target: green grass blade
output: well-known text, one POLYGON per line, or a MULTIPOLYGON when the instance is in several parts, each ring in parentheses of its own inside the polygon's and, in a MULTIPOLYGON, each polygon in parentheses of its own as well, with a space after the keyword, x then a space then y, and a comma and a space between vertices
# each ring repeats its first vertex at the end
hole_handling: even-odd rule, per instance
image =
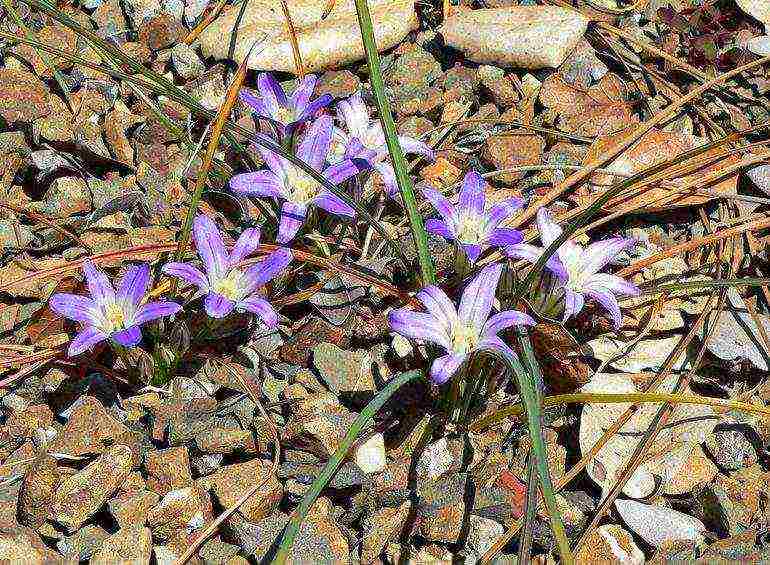
POLYGON ((524 521, 519 539, 518 563, 522 564, 531 562, 530 558, 533 535, 534 520, 536 516, 538 504, 538 477, 536 465, 536 459, 530 451, 527 466, 527 493, 525 503, 524 521))
POLYGON ((379 56, 374 35, 371 17, 366 0, 355 0, 362 40, 366 53, 370 76, 371 85, 379 111, 389 152, 394 166, 397 182, 407 213, 420 264, 423 286, 435 283, 435 272, 428 245, 427 236, 422 219, 419 213, 414 193, 414 189, 405 158, 397 138, 396 128, 385 93, 379 56))
POLYGON ((313 482, 287 525, 273 563, 278 564, 285 564, 291 552, 292 546, 301 524, 315 500, 339 467, 351 446, 364 428, 373 418, 375 414, 390 397, 402 386, 421 377, 422 372, 418 370, 403 373, 391 379, 385 387, 371 400, 354 421, 337 449, 317 478, 313 482))

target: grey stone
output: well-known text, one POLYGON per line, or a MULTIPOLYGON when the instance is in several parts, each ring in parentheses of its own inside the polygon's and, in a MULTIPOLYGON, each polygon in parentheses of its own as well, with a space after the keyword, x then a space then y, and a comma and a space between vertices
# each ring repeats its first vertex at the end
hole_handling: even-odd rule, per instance
POLYGON ((733 471, 753 465, 757 460, 758 455, 755 447, 748 438, 744 427, 736 424, 732 425, 720 424, 714 428, 713 432, 707 435, 705 445, 718 467, 725 471, 733 471))

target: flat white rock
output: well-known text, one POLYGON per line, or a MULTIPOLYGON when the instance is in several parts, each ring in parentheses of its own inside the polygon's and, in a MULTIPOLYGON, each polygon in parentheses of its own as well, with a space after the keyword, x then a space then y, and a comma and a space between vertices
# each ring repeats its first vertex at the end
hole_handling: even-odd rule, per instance
POLYGON ((616 509, 627 526, 652 546, 659 548, 667 541, 682 540, 688 540, 700 543, 703 539, 703 533, 706 529, 704 524, 696 518, 667 507, 646 504, 631 500, 625 500, 617 499, 615 503, 616 509))

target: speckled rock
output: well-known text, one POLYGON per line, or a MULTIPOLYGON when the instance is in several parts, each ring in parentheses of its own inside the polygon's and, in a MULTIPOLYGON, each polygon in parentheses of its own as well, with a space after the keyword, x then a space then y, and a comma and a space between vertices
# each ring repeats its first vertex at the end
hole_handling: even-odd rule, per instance
POLYGON ((189 454, 187 447, 173 447, 166 449, 158 450, 149 452, 145 457, 144 466, 148 473, 147 484, 148 488, 163 496, 170 491, 192 485, 193 481, 191 474, 189 454))
POLYGON ((110 414, 99 400, 92 396, 84 396, 79 399, 77 407, 73 410, 63 429, 51 445, 49 450, 75 456, 105 453, 123 434, 127 433, 127 428, 110 414))
POLYGON ((104 541, 101 548, 91 561, 92 565, 108 565, 116 563, 129 563, 137 565, 148 565, 152 554, 152 538, 150 530, 144 526, 123 527, 104 541))
POLYGON ((352 95, 361 89, 361 81, 357 76, 348 70, 338 70, 328 71, 321 76, 316 87, 316 93, 319 97, 324 94, 330 94, 333 98, 338 99, 346 98, 352 95))
POLYGON ((234 504, 247 490, 256 485, 266 481, 255 494, 240 507, 239 513, 252 522, 257 522, 275 510, 283 495, 283 486, 272 471, 272 462, 263 460, 255 459, 244 463, 224 466, 220 468, 212 475, 199 480, 199 484, 210 489, 221 506, 227 508, 234 504))
POLYGON ((59 552, 66 557, 81 562, 87 560, 101 548, 105 540, 109 537, 109 533, 101 527, 90 524, 87 524, 72 535, 64 537, 57 542, 56 546, 59 552))
MULTIPOLYGON (((491 136, 485 140, 482 150, 482 159, 496 170, 506 169, 541 164, 545 146, 545 142, 543 138, 526 130, 515 130, 503 134, 491 136)), ((502 183, 514 185, 524 176, 524 172, 508 172, 495 177, 502 183)))
POLYGON ((164 496, 157 505, 150 510, 147 517, 147 524, 151 530, 154 537, 163 540, 168 540, 176 534, 185 533, 188 537, 203 528, 212 516, 212 509, 210 497, 205 490, 197 486, 192 486, 171 491, 164 496))
POLYGON ((8 524, 0 524, 0 562, 7 563, 56 563, 61 561, 61 557, 47 547, 34 531, 30 528, 8 524))
POLYGON ((726 471, 732 471, 751 466, 756 463, 758 455, 754 446, 746 436, 746 431, 742 426, 736 425, 720 424, 714 428, 712 433, 707 435, 705 445, 718 467, 726 471))
POLYGON ((361 551, 361 562, 365 564, 374 562, 391 539, 397 538, 406 521, 412 504, 408 501, 404 501, 399 507, 385 507, 378 510, 366 519, 364 523, 364 534, 361 551))
POLYGON ((124 493, 117 497, 110 500, 108 504, 110 512, 120 527, 126 527, 136 525, 142 525, 146 522, 150 509, 156 505, 160 499, 160 495, 156 492, 147 490, 142 490, 124 493))
POLYGON ((620 526, 611 524, 601 526, 592 531, 585 543, 581 545, 581 550, 575 556, 576 563, 596 563, 640 565, 645 562, 644 555, 635 543, 631 535, 620 526))
POLYGON ((0 117, 10 124, 17 122, 30 122, 51 113, 51 107, 49 103, 49 91, 45 84, 32 73, 21 70, 2 68, 0 72, 0 117))
POLYGON ((362 350, 350 351, 344 350, 331 343, 321 343, 313 348, 313 363, 323 380, 334 393, 370 393, 376 391, 376 386, 372 372, 372 358, 368 351, 362 350))
POLYGON ((49 515, 55 490, 61 478, 55 459, 46 455, 37 458, 24 475, 19 492, 18 516, 20 523, 35 528, 40 527, 49 515))
POLYGON ((456 543, 461 535, 465 511, 465 489, 467 477, 466 473, 452 473, 435 480, 423 481, 418 488, 418 499, 419 533, 428 540, 445 543, 456 543))
POLYGON ((51 518, 63 526, 68 532, 73 532, 101 508, 129 475, 131 468, 132 453, 130 449, 123 445, 115 445, 97 459, 75 474, 62 480, 54 494, 51 512, 51 518))
POLYGON ((341 405, 335 395, 331 393, 321 393, 297 402, 293 407, 291 416, 284 430, 284 439, 287 443, 302 447, 324 458, 329 458, 336 450, 341 440, 355 418, 354 414, 341 405))
POLYGON ((251 431, 238 428, 226 428, 218 427, 202 432, 195 437, 195 444, 200 451, 206 453, 214 453, 229 454, 239 452, 256 452, 256 447, 253 435, 251 431))

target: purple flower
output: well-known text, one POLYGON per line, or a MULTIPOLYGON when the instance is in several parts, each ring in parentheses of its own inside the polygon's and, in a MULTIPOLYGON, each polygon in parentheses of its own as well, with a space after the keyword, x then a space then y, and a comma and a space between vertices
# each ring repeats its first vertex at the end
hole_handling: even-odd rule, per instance
MULTIPOLYGON (((389 160, 389 153, 384 132, 380 121, 371 119, 360 93, 356 93, 347 100, 341 101, 338 105, 338 118, 345 123, 347 128, 347 133, 341 129, 335 127, 333 141, 333 153, 330 159, 333 163, 335 158, 341 160, 345 158, 363 160, 371 167, 377 170, 383 178, 388 195, 394 199, 399 192, 393 167, 389 160)), ((398 139, 404 153, 422 155, 431 160, 434 160, 434 153, 428 145, 414 138, 401 135, 398 139)))
POLYGON ((237 267, 239 263, 258 249, 260 241, 260 231, 255 228, 246 229, 238 239, 230 254, 226 251, 221 235, 213 221, 205 215, 200 215, 194 220, 193 235, 197 250, 204 263, 206 274, 189 263, 173 262, 166 264, 163 268, 163 272, 181 279, 198 287, 201 293, 205 294, 204 304, 207 314, 213 318, 224 318, 234 310, 253 312, 270 328, 276 327, 278 323, 278 315, 270 304, 257 293, 258 289, 287 267, 294 257, 288 249, 278 249, 261 262, 244 270, 237 267))
POLYGON ((483 349, 494 349, 507 356, 514 356, 513 351, 496 335, 502 330, 515 325, 534 325, 534 320, 524 312, 508 310, 489 317, 502 269, 502 264, 494 264, 485 268, 468 285, 464 290, 458 310, 444 292, 435 286, 427 286, 416 295, 428 312, 416 312, 406 309, 393 310, 388 318, 392 330, 407 338, 422 340, 435 343, 448 352, 434 361, 430 371, 430 377, 437 384, 443 384, 456 372, 470 353, 483 349))
POLYGON ((130 268, 120 282, 117 292, 103 272, 96 268, 91 261, 84 261, 83 270, 91 297, 62 293, 54 294, 50 300, 50 307, 54 312, 81 323, 83 327, 70 344, 67 355, 73 357, 108 339, 124 347, 132 347, 138 344, 142 337, 140 325, 159 318, 176 314, 182 308, 178 303, 167 301, 152 302, 140 305, 148 287, 150 267, 145 263, 130 268))
MULTIPOLYGON (((293 239, 305 220, 309 206, 314 205, 336 215, 354 217, 356 212, 339 197, 325 189, 322 185, 304 171, 286 159, 269 150, 259 147, 262 157, 270 169, 236 175, 230 182, 231 189, 239 193, 280 199, 284 199, 277 241, 283 244, 293 239)), ((330 146, 333 125, 331 117, 323 116, 313 122, 297 147, 297 157, 324 175, 329 182, 338 184, 357 174, 360 170, 350 159, 323 169, 330 146)))
MULTIPOLYGON (((617 276, 598 272, 620 253, 635 243, 635 239, 615 237, 593 243, 585 248, 569 239, 556 251, 560 262, 550 267, 565 286, 565 311, 564 320, 579 313, 583 308, 586 295, 593 298, 605 308, 610 314, 616 329, 620 327, 622 318, 616 295, 637 296, 641 293, 636 285, 617 276)), ((537 214, 537 221, 540 237, 544 248, 526 244, 519 244, 508 247, 506 251, 509 256, 535 262, 549 245, 562 234, 562 229, 555 223, 547 210, 540 208, 537 214)))
POLYGON ((500 223, 509 217, 523 205, 523 200, 516 198, 506 200, 493 206, 489 210, 485 210, 485 182, 478 173, 471 171, 465 175, 459 195, 459 202, 457 208, 436 190, 429 188, 423 189, 423 193, 441 215, 444 220, 430 219, 426 221, 426 228, 429 232, 460 244, 468 258, 470 264, 474 264, 482 252, 489 246, 501 247, 520 243, 523 239, 521 232, 513 229, 497 227, 500 223))
POLYGON ((281 135, 291 134, 292 130, 302 123, 310 120, 318 110, 328 105, 333 99, 328 93, 311 101, 311 96, 316 86, 317 78, 313 75, 308 75, 301 80, 291 96, 287 97, 284 90, 271 73, 260 73, 258 77, 258 96, 247 89, 243 89, 240 94, 241 99, 253 109, 257 115, 269 118, 278 124, 278 128, 281 135))

